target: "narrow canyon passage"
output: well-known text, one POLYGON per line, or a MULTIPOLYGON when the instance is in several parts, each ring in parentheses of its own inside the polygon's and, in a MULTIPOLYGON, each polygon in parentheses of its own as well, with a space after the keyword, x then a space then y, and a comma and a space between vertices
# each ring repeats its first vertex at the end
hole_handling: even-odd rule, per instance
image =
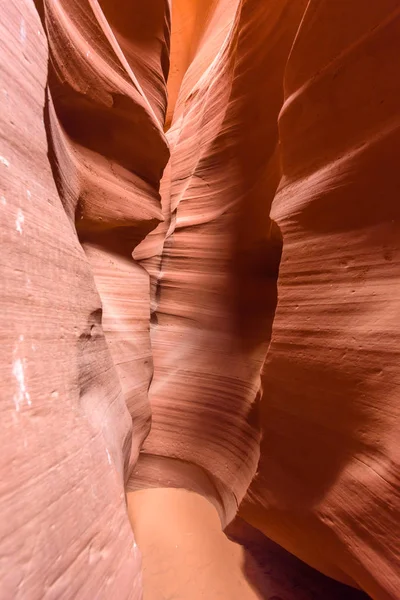
POLYGON ((290 600, 350 599, 398 600, 400 585, 399 401, 400 157, 400 10, 397 1, 271 0, 0 0, 1 95, 0 142, 2 272, 1 307, 2 439, 0 521, 0 599, 117 598, 159 600, 165 597, 290 600))

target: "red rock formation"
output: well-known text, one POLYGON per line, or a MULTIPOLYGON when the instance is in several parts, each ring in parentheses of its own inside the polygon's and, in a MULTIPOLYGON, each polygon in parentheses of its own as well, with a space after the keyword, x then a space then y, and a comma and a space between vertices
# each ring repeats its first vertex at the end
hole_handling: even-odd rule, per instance
MULTIPOLYGON (((131 420, 101 326, 101 305, 89 264, 58 196, 49 162, 44 117, 48 57, 45 33, 33 3, 20 0, 12 0, 1 7, 0 31, 2 64, 1 72, 0 157, 2 270, 1 311, 1 420, 0 539, 1 551, 0 574, 2 598, 95 598, 104 593, 109 597, 138 598, 140 591, 140 561, 126 514, 124 494, 124 481, 131 443, 131 420)), ((72 168, 64 174, 71 187, 78 186, 78 175, 72 168)))
POLYGON ((67 212, 76 223, 78 236, 90 261, 104 311, 103 325, 133 423, 132 465, 136 460, 140 446, 149 429, 150 415, 147 392, 152 370, 149 330, 149 280, 146 272, 131 259, 135 247, 162 218, 158 187, 169 153, 162 128, 166 107, 165 77, 168 69, 169 17, 163 0, 152 0, 139 13, 131 2, 120 3, 117 12, 113 2, 49 2, 45 3, 44 17, 46 21, 51 53, 49 80, 50 100, 50 134, 60 196, 67 212))
POLYGON ((36 4, 45 30, 31 1, 11 0, 4 9, 0 35, 3 61, 1 76, 0 156, 4 291, 1 300, 3 445, 0 514, 2 553, 12 558, 0 567, 5 597, 97 597, 140 598, 139 558, 126 515, 123 491, 152 487, 184 487, 208 497, 226 524, 239 510, 245 519, 294 554, 326 574, 367 591, 376 600, 396 600, 400 588, 398 428, 398 339, 397 298, 400 210, 396 201, 400 87, 398 76, 400 14, 396 0, 364 3, 316 0, 174 0, 168 110, 166 87, 170 40, 170 8, 168 0, 127 1, 97 0, 45 0, 36 4))
MULTIPOLYGON (((219 34, 219 42, 211 51, 204 42, 187 75, 193 87, 184 80, 169 138, 171 145, 171 227, 163 250, 158 292, 157 320, 152 337, 155 372, 150 392, 153 416, 152 430, 145 443, 143 459, 139 461, 137 476, 154 478, 154 468, 160 469, 165 480, 177 480, 175 468, 164 457, 195 464, 211 476, 216 490, 208 489, 207 494, 223 505, 224 521, 232 518, 255 472, 258 460, 259 436, 254 404, 260 385, 260 370, 265 357, 276 300, 276 278, 280 247, 279 235, 267 216, 278 179, 274 171, 277 136, 277 117, 283 98, 281 86, 283 68, 302 12, 297 6, 287 12, 288 30, 282 46, 270 50, 265 44, 268 27, 273 28, 283 9, 279 8, 276 15, 255 3, 234 8, 230 2, 231 27, 219 34), (281 72, 264 79, 265 90, 273 89, 268 107, 254 85, 259 78, 257 68, 267 68, 267 60, 277 62, 281 72), (247 20, 257 25, 250 52, 247 20), (259 128, 250 128, 246 120, 254 117, 252 110, 259 113, 259 128), (256 190, 260 174, 267 180, 256 190), (264 167, 269 161, 272 165, 269 174, 264 167), (266 201, 259 202, 260 190, 266 201)), ((215 12, 203 39, 215 39, 214 27, 219 33, 221 15, 226 16, 226 5, 215 12)))
POLYGON ((400 186, 396 161, 400 151, 399 114, 400 89, 397 59, 400 36, 400 15, 396 1, 362 4, 324 1, 309 3, 286 65, 284 84, 285 99, 279 118, 281 156, 283 176, 271 212, 283 234, 283 252, 278 285, 279 298, 271 344, 263 374, 264 395, 261 412, 264 432, 258 476, 250 494, 255 504, 245 509, 243 514, 275 540, 326 574, 362 587, 374 598, 397 598, 399 593, 399 419, 398 342, 400 330, 397 315, 398 299, 400 206, 395 199, 400 186))
MULTIPOLYGON (((398 402, 396 372, 398 328, 392 287, 396 281, 399 211, 395 198, 399 185, 395 162, 398 152, 398 63, 390 58, 398 53, 399 17, 396 2, 346 6, 332 1, 263 3, 246 0, 236 6, 221 1, 205 27, 202 40, 181 85, 170 132, 171 223, 164 248, 158 287, 157 323, 153 331, 155 374, 151 390, 153 426, 137 473, 162 484, 177 477, 170 462, 154 456, 174 457, 200 466, 213 480, 228 520, 256 469, 257 447, 254 406, 258 385, 259 366, 264 359, 275 307, 274 281, 279 257, 279 229, 283 237, 283 255, 278 286, 279 303, 263 379, 261 462, 242 515, 291 551, 329 575, 363 588, 375 598, 395 598, 399 587, 398 533, 399 507, 398 456, 398 402), (228 28, 222 33, 217 14, 223 14, 228 28)), ((198 490, 192 479, 182 484, 198 490)), ((207 485, 202 493, 214 494, 207 485)))
POLYGON ((2 57, 8 67, 2 69, 2 90, 5 109, 2 113, 2 211, 7 215, 1 226, 5 256, 2 333, 4 358, 3 392, 4 463, 2 467, 1 536, 3 553, 12 556, 12 563, 4 564, 1 578, 4 597, 91 597, 105 593, 107 597, 136 598, 140 596, 140 564, 126 512, 124 489, 150 421, 147 391, 152 370, 149 331, 149 277, 132 259, 131 253, 139 241, 162 219, 158 190, 160 178, 169 154, 162 128, 166 106, 165 78, 168 68, 169 21, 168 6, 163 2, 148 2, 132 22, 132 3, 119 4, 118 13, 111 2, 46 2, 37 6, 46 29, 50 51, 48 76, 46 37, 33 3, 16 0, 8 6, 2 29, 2 57))

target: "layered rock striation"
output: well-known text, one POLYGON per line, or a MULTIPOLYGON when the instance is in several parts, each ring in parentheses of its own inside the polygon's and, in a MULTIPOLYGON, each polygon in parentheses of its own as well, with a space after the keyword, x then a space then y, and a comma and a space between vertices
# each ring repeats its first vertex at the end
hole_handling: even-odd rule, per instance
POLYGON ((12 0, 2 7, 0 153, 3 264, 1 302, 2 435, 3 443, 0 514, 2 548, 10 560, 1 572, 6 597, 54 598, 62 596, 140 598, 140 558, 126 515, 125 493, 150 487, 178 487, 201 493, 214 504, 225 527, 237 514, 302 560, 335 579, 362 589, 376 600, 396 600, 399 587, 399 253, 399 66, 400 12, 396 0, 345 3, 334 0, 238 0, 115 2, 108 0, 12 0))

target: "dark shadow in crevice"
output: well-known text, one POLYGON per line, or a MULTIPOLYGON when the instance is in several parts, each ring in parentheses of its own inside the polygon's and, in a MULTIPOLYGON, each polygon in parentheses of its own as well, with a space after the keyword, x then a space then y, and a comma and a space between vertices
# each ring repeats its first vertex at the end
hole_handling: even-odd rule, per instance
POLYGON ((279 227, 274 221, 270 220, 269 235, 250 243, 248 248, 237 249, 234 260, 233 297, 235 305, 236 325, 239 339, 244 350, 248 352, 255 346, 261 343, 268 345, 271 339, 272 329, 278 298, 278 277, 283 245, 282 235, 279 227))
POLYGON ((303 562, 279 546, 241 519, 237 519, 227 528, 226 533, 231 540, 243 546, 244 550, 244 560, 243 571, 247 580, 262 599, 273 600, 369 600, 369 596, 363 592, 345 585, 327 577, 303 562))

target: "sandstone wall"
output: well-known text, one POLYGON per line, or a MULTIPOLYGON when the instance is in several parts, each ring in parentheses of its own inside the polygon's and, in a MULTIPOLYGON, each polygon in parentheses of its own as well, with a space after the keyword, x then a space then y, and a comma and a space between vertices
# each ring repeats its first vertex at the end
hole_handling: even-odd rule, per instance
POLYGON ((361 588, 376 600, 396 600, 399 588, 399 238, 399 78, 400 12, 396 0, 341 2, 334 0, 245 0, 173 1, 171 25, 169 1, 56 0, 2 0, 0 152, 2 287, 0 298, 2 442, 0 496, 1 579, 5 598, 48 598, 141 597, 140 559, 126 515, 124 488, 183 487, 205 494, 216 507, 225 525, 240 510, 241 516, 298 557, 331 577, 361 588))
POLYGON ((333 577, 363 588, 375 598, 397 598, 399 586, 399 480, 398 319, 399 179, 396 164, 399 148, 399 92, 398 65, 399 15, 397 2, 368 3, 318 2, 221 2, 205 17, 201 40, 182 82, 168 136, 171 148, 168 194, 170 225, 162 256, 153 344, 155 375, 150 392, 154 425, 144 448, 161 483, 163 467, 154 467, 154 455, 167 455, 195 463, 211 476, 228 521, 257 467, 258 436, 257 411, 262 432, 261 457, 256 476, 240 514, 305 561, 333 577), (266 355, 277 295, 279 299, 272 332, 272 341, 262 373, 262 400, 258 403, 259 367, 266 355), (274 289, 282 235, 283 247, 277 293, 274 289))

